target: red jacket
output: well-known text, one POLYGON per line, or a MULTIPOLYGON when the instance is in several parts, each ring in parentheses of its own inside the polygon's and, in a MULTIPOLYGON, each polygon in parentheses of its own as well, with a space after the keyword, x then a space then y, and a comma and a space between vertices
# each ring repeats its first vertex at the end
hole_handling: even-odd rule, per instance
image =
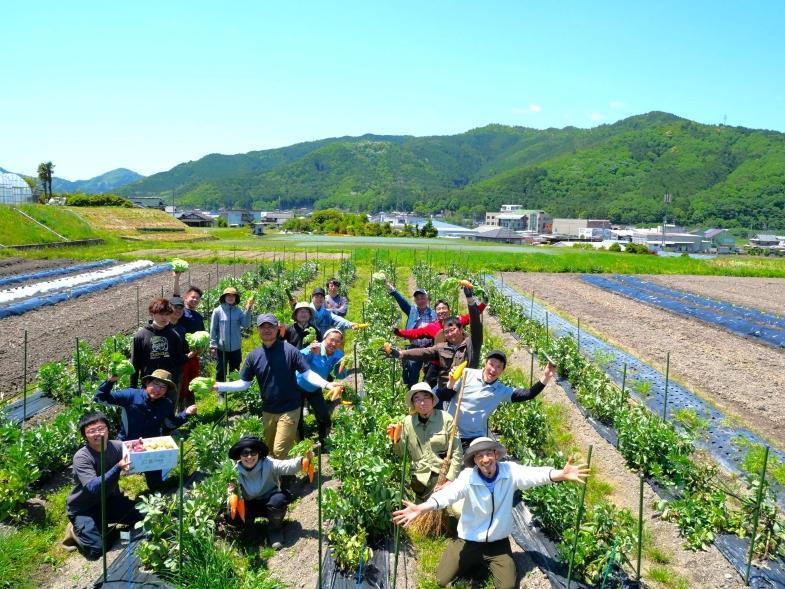
MULTIPOLYGON (((442 321, 437 320, 419 328, 409 329, 396 329, 395 334, 400 337, 411 340, 428 337, 435 340, 437 336, 443 329, 442 321)), ((458 317, 463 327, 470 324, 470 317, 468 313, 458 317)), ((481 302, 478 306, 478 310, 481 315, 487 305, 481 302)))

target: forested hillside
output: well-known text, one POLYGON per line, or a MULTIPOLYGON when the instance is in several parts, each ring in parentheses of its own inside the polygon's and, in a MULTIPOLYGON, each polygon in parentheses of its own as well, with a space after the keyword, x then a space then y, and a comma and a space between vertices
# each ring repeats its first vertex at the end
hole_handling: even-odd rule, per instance
POLYGON ((589 129, 568 128, 539 130, 492 125, 447 137, 378 136, 344 137, 231 156, 213 154, 123 187, 121 194, 162 194, 174 189, 179 203, 209 207, 236 206, 261 208, 301 206, 336 207, 363 212, 394 208, 430 212, 445 210, 476 218, 506 202, 544 209, 554 215, 608 218, 618 222, 658 221, 662 216, 662 194, 668 192, 674 196, 669 216, 684 224, 785 228, 785 134, 737 127, 703 125, 665 113, 656 112, 589 129))

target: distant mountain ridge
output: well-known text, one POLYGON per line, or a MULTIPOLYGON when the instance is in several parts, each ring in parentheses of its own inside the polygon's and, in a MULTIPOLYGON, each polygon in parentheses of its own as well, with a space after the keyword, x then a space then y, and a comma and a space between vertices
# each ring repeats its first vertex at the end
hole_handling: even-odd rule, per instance
MULTIPOLYGON (((100 193, 113 192, 121 187, 138 180, 145 178, 144 176, 126 168, 118 168, 87 180, 69 181, 55 176, 52 180, 52 189, 54 193, 74 193, 79 192, 89 194, 96 194, 100 193)), ((0 172, 11 172, 1 167, 0 167, 0 172)), ((26 174, 17 174, 25 178, 26 174)))

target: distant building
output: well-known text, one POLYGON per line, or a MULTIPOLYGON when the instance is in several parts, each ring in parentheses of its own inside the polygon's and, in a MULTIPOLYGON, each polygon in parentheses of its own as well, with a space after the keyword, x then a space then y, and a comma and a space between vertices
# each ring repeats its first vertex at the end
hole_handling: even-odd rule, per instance
POLYGON ((4 172, 0 174, 0 204, 22 204, 35 202, 32 191, 27 183, 20 175, 4 172))
POLYGON ((714 250, 718 253, 729 253, 735 250, 735 238, 725 229, 714 228, 704 231, 703 235, 704 239, 710 242, 710 248, 714 250))
POLYGON ((537 210, 523 209, 521 205, 502 205, 500 212, 486 212, 485 225, 492 227, 501 227, 517 231, 528 231, 536 233, 551 233, 553 220, 551 216, 541 210, 537 210))
POLYGON ((174 217, 190 227, 210 227, 214 226, 215 222, 213 218, 199 211, 183 211, 174 213, 174 217))
POLYGON ((478 231, 474 236, 469 236, 468 239, 479 241, 489 241, 513 244, 522 244, 524 241, 524 236, 506 227, 498 227, 494 228, 486 229, 483 231, 478 231))
POLYGON ((756 247, 764 247, 762 248, 771 247, 775 247, 779 246, 782 240, 778 237, 774 235, 770 234, 759 234, 749 240, 749 245, 756 247))
POLYGON ((293 218, 295 213, 292 211, 273 211, 269 212, 261 212, 260 217, 258 221, 265 225, 280 227, 288 220, 293 218))
POLYGON ((647 245, 650 250, 661 250, 664 241, 664 250, 670 251, 692 253, 698 253, 708 251, 711 242, 703 238, 703 234, 694 234, 681 231, 671 231, 670 226, 666 226, 666 231, 664 236, 661 227, 639 230, 633 230, 631 236, 633 242, 647 245))
MULTIPOLYGON (((554 218, 552 224, 552 230, 553 234, 571 237, 580 237, 583 230, 585 234, 587 229, 597 229, 610 231, 612 227, 610 221, 605 219, 588 219, 566 218, 554 218)), ((589 234, 593 235, 596 233, 590 230, 589 234)), ((606 234, 601 232, 603 236, 606 234)))
POLYGON ((134 207, 139 208, 148 208, 162 210, 162 211, 166 209, 167 203, 162 198, 149 196, 148 197, 140 196, 142 197, 137 196, 133 197, 127 197, 134 207))

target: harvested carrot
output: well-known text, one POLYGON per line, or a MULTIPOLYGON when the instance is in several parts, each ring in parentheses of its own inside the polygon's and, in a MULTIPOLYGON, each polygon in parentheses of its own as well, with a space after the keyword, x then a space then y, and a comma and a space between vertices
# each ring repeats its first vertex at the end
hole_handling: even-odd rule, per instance
POLYGON ((311 464, 310 458, 304 457, 302 461, 302 471, 303 473, 307 473, 311 464))
POLYGON ((464 279, 463 280, 459 280, 459 285, 464 288, 468 288, 473 289, 474 285, 469 281, 464 279))
POLYGON ((392 348, 392 344, 389 342, 385 342, 383 345, 383 349, 385 354, 389 356, 391 354, 392 348))
POLYGON ((313 464, 309 462, 308 471, 308 473, 309 483, 313 483, 315 472, 315 470, 313 464))
POLYGON ((400 440, 401 438, 402 428, 402 424, 399 423, 394 425, 394 437, 393 441, 397 444, 400 440))
POLYGON ((238 498, 237 505, 237 512, 239 515, 242 521, 245 522, 245 503, 244 499, 240 498, 238 498))
POLYGON ((359 323, 354 326, 354 329, 366 329, 371 326, 370 325, 369 323, 359 323))
POLYGON ((238 502, 239 498, 236 494, 232 493, 227 497, 227 503, 230 511, 230 515, 231 519, 235 519, 237 516, 238 502))
POLYGON ((391 442, 395 443, 395 433, 394 435, 396 425, 395 424, 391 424, 387 426, 386 433, 391 442))
POLYGON ((281 324, 278 329, 279 333, 280 338, 284 338, 286 334, 286 329, 285 325, 281 324))

